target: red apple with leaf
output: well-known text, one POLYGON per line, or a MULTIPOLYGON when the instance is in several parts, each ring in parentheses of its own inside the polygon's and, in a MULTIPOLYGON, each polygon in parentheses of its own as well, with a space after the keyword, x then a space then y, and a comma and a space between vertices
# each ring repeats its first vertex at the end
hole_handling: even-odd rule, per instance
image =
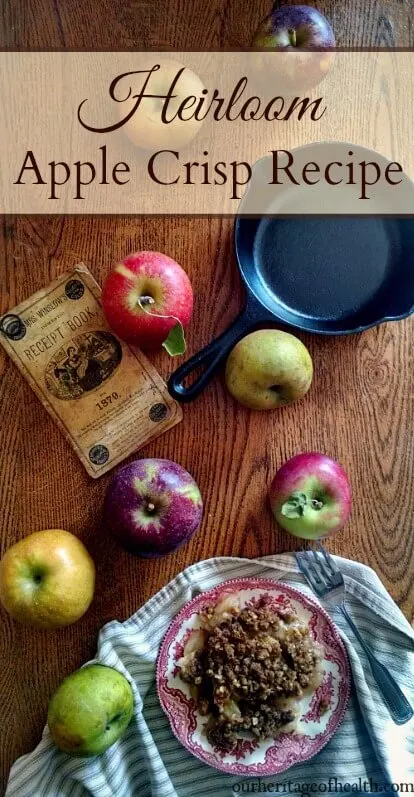
POLYGON ((191 318, 193 306, 193 293, 190 281, 186 273, 176 261, 163 253, 152 251, 141 251, 132 254, 116 265, 105 281, 102 294, 102 306, 108 324, 121 340, 147 350, 164 346, 170 354, 182 354, 185 350, 183 330, 191 318))
POLYGON ((297 454, 285 463, 277 472, 270 486, 269 497, 272 511, 280 526, 295 536, 307 539, 316 539, 329 535, 342 528, 349 516, 351 508, 351 489, 348 477, 340 464, 326 455, 314 452, 297 454))

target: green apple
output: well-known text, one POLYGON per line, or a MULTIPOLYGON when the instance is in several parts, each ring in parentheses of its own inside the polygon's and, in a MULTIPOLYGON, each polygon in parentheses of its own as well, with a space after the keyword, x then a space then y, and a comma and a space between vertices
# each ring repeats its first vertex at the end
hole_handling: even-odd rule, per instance
POLYGON ((55 743, 62 751, 75 756, 91 756, 101 754, 117 741, 124 733, 133 715, 133 692, 130 684, 124 676, 113 668, 98 664, 90 664, 76 671, 65 679, 57 689, 50 700, 47 720, 51 735, 55 743))
POLYGON ((313 366, 311 356, 302 342, 293 335, 279 330, 266 329, 256 331, 248 335, 236 344, 227 361, 225 375, 226 384, 231 394, 244 406, 259 410, 273 409, 290 403, 304 396, 310 388, 313 374, 313 366))

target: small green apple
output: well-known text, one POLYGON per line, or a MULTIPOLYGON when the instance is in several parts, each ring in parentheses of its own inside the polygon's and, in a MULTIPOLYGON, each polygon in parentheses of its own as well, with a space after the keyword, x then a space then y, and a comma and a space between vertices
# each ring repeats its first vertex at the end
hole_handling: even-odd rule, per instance
POLYGON ((259 410, 273 409, 290 403, 304 396, 310 388, 313 374, 313 366, 311 356, 302 342, 293 335, 279 330, 267 329, 256 331, 248 335, 236 344, 227 361, 225 375, 226 384, 231 394, 244 406, 259 410))
POLYGON ((97 664, 90 664, 76 671, 66 678, 57 689, 50 700, 47 720, 53 740, 62 751, 75 756, 91 756, 101 754, 119 739, 126 729, 133 715, 133 691, 128 681, 123 675, 113 668, 97 664))

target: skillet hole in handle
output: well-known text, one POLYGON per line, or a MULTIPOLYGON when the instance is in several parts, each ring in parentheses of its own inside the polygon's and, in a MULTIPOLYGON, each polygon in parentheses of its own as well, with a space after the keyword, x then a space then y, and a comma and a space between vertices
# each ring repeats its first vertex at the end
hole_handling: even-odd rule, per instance
POLYGON ((180 366, 171 376, 168 382, 168 388, 171 396, 178 401, 184 403, 190 402, 199 396, 207 386, 225 358, 236 343, 259 322, 243 311, 227 329, 222 334, 180 366))

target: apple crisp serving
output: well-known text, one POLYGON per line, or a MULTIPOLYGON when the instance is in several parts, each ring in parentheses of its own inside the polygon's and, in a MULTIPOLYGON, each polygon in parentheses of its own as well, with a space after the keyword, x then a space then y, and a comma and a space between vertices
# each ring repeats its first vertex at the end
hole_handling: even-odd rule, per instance
POLYGON ((202 628, 192 631, 178 664, 182 680, 189 684, 199 712, 209 718, 206 727, 207 738, 212 745, 226 752, 233 751, 241 732, 249 732, 260 739, 272 738, 282 731, 293 731, 299 714, 300 701, 304 694, 316 689, 321 679, 322 648, 311 639, 307 625, 301 622, 293 610, 275 609, 264 595, 253 607, 241 607, 236 594, 226 596, 215 605, 198 614, 202 628))

